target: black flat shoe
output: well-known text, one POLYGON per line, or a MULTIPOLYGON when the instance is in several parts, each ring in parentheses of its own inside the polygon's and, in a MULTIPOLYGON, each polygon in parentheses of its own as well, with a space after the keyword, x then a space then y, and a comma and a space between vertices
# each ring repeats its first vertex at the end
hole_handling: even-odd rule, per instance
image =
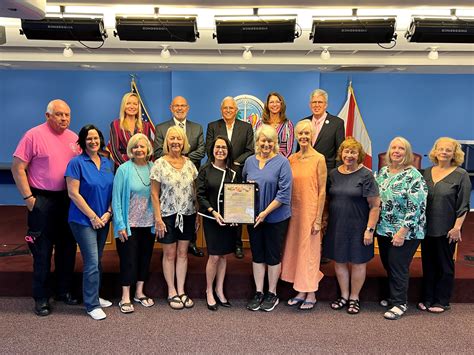
POLYGON ((207 308, 212 311, 217 311, 218 309, 218 304, 216 303, 212 305, 210 305, 206 300, 207 308))
POLYGON ((35 301, 35 306, 34 310, 36 315, 41 316, 48 316, 51 312, 50 305, 48 301, 46 300, 42 300, 40 301, 35 301))
POLYGON ((193 255, 197 257, 203 257, 204 255, 204 253, 200 250, 197 247, 194 243, 193 244, 189 244, 188 249, 188 253, 193 255))
POLYGON ((77 305, 79 304, 79 300, 73 296, 72 295, 71 293, 66 293, 66 294, 55 297, 55 300, 58 301, 63 302, 68 305, 77 305))

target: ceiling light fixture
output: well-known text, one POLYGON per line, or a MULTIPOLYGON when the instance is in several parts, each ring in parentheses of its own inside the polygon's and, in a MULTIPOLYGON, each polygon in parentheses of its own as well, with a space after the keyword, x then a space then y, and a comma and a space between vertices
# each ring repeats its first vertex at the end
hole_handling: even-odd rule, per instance
POLYGON ((430 47, 430 52, 428 54, 428 59, 433 60, 438 60, 439 56, 438 50, 437 52, 438 47, 434 46, 432 47, 430 47))
POLYGON ((170 58, 171 54, 168 48, 170 46, 168 45, 162 45, 162 49, 163 48, 160 55, 162 57, 160 58, 166 59, 170 58))
POLYGON ((63 56, 67 58, 71 58, 74 54, 73 50, 71 48, 71 44, 67 43, 64 43, 65 47, 63 51, 63 56))
POLYGON ((330 60, 331 56, 331 55, 328 49, 329 49, 329 46, 322 46, 323 50, 320 55, 321 59, 325 61, 330 60))
POLYGON ((253 55, 250 49, 253 47, 251 46, 244 46, 244 50, 242 54, 243 59, 247 60, 251 60, 253 56, 253 55))

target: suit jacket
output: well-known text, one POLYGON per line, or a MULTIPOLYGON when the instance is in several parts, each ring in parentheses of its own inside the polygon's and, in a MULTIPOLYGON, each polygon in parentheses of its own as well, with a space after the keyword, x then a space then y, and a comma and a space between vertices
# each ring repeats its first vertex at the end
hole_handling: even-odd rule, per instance
MULTIPOLYGON (((186 154, 195 165, 198 170, 200 166, 201 160, 205 155, 205 149, 203 131, 202 126, 186 119, 185 131, 190 145, 190 151, 186 154)), ((176 125, 173 119, 170 120, 156 125, 154 147, 154 158, 157 159, 163 155, 163 149, 164 139, 169 128, 170 127, 176 125)))
MULTIPOLYGON (((327 117, 322 126, 321 130, 313 147, 317 151, 325 156, 328 174, 332 168, 336 168, 336 163, 337 151, 340 145, 345 140, 345 132, 344 121, 340 118, 327 113, 327 117)), ((312 120, 312 115, 304 118, 305 119, 312 120)))
MULTIPOLYGON (((233 157, 234 163, 238 163, 242 166, 248 157, 254 154, 254 136, 252 127, 249 123, 236 119, 234 125, 231 142, 233 151, 233 157)), ((207 128, 206 137, 206 150, 208 155, 210 147, 217 136, 219 135, 227 137, 227 129, 224 119, 220 119, 209 123, 207 128)))

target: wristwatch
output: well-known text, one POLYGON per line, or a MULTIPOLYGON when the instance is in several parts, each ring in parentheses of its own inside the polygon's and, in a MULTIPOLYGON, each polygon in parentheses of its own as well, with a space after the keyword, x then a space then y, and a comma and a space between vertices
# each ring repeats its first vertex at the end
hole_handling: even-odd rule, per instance
POLYGON ((367 231, 371 233, 372 233, 376 230, 374 228, 368 227, 367 226, 366 231, 367 231))

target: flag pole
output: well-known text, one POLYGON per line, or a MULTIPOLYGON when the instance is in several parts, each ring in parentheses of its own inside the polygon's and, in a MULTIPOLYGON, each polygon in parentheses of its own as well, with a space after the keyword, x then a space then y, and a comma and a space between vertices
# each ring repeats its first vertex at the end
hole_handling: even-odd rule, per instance
POLYGON ((148 121, 154 126, 154 123, 151 118, 145 106, 141 96, 139 92, 138 87, 136 83, 136 75, 134 74, 130 74, 131 78, 130 87, 131 85, 131 92, 135 93, 136 94, 138 98, 144 113, 146 116, 148 121))

